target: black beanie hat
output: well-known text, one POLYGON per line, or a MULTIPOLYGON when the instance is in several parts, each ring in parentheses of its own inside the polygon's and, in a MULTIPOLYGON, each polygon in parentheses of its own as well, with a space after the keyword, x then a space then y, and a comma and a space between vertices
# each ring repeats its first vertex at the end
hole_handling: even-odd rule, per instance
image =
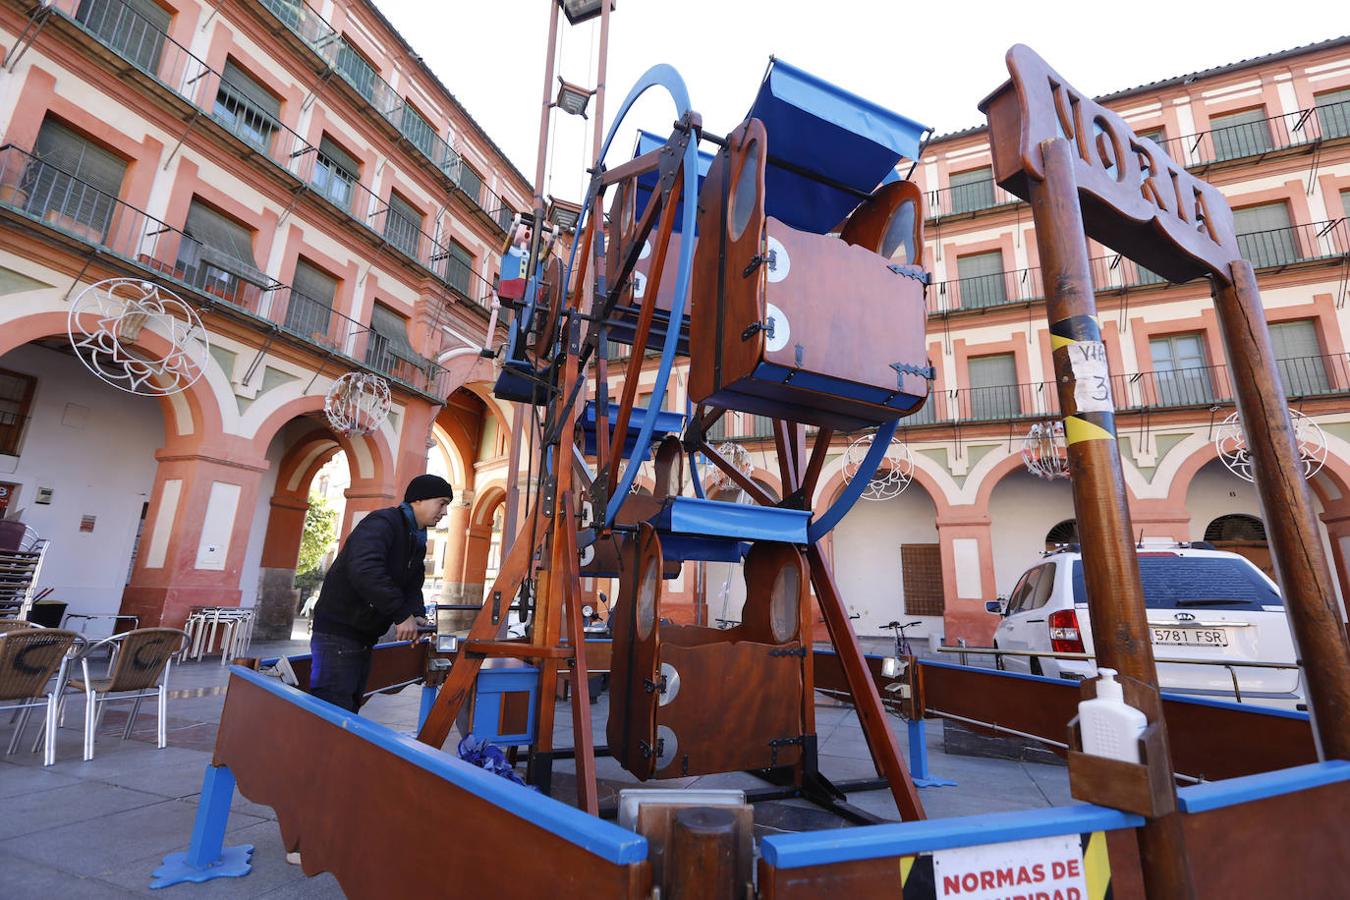
POLYGON ((412 479, 407 488, 404 495, 404 501, 409 503, 421 500, 445 497, 453 499, 453 490, 449 482, 439 476, 431 474, 423 474, 412 479))

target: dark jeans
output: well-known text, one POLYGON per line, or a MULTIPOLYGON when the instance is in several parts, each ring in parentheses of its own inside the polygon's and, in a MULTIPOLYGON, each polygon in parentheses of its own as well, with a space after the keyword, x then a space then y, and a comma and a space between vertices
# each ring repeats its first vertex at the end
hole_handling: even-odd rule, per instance
POLYGON ((371 665, 371 648, 363 642, 344 636, 316 632, 311 635, 312 659, 310 677, 310 693, 316 697, 353 712, 357 712, 362 702, 371 665))

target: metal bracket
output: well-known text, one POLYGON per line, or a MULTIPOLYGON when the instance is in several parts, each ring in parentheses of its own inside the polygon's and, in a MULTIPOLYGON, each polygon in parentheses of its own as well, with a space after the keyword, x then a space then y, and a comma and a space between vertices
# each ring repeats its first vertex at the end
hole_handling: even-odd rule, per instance
MULTIPOLYGON (((768 654, 771 657, 794 657, 805 658, 807 654, 806 647, 798 647, 796 648, 779 648, 771 649, 768 654)), ((799 742, 800 738, 794 740, 799 742)))
POLYGON ((769 264, 771 268, 776 267, 776 250, 770 250, 765 254, 753 256, 743 271, 742 278, 749 278, 759 267, 765 263, 769 264))
POLYGON ((501 614, 501 600, 502 598, 501 591, 494 591, 492 598, 492 624, 497 626, 500 622, 501 614))
POLYGON ((778 749, 781 747, 795 745, 800 746, 804 746, 804 736, 799 735, 791 738, 777 738, 769 740, 769 745, 771 749, 771 766, 777 766, 778 749))
POLYGON ((646 693, 665 693, 668 687, 668 681, 666 675, 661 675, 656 683, 648 679, 643 679, 643 688, 646 693))
POLYGON ((916 280, 925 286, 931 285, 931 274, 920 267, 912 265, 890 264, 887 269, 898 275, 916 280))
POLYGON ((891 363, 890 367, 896 371, 897 375, 897 383, 898 387, 903 387, 903 374, 911 374, 921 377, 930 382, 934 381, 936 373, 935 369, 932 365, 924 366, 920 366, 902 363, 891 363))
POLYGON ((654 756, 660 757, 664 751, 664 738, 657 738, 654 746, 642 740, 638 741, 639 751, 644 759, 648 759, 654 756))
POLYGON ((762 330, 768 339, 773 339, 774 335, 774 320, 771 318, 764 322, 753 322, 743 330, 740 337, 742 341, 746 341, 753 337, 756 333, 762 330))

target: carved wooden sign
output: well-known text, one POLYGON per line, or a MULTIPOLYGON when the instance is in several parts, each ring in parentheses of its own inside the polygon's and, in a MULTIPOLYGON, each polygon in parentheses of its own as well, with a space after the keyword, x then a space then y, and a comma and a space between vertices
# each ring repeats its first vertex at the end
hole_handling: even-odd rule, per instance
POLYGON ((1043 180, 1040 142, 1064 137, 1074 145, 1075 173, 1086 231, 1091 236, 1173 281, 1183 281, 1210 273, 1228 281, 1229 264, 1240 257, 1228 202, 1214 187, 1190 174, 1153 141, 1136 135, 1121 117, 1072 87, 1028 46, 1017 44, 1005 55, 1012 78, 979 105, 989 122, 995 179, 1001 186, 1025 200, 1029 196, 1028 179, 1043 180))

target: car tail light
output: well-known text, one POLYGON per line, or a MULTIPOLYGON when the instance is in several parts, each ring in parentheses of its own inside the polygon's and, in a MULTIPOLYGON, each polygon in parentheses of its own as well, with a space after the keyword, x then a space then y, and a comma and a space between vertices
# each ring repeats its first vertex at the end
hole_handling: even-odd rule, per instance
POLYGON ((1081 653, 1085 652, 1075 610, 1060 610, 1050 614, 1048 619, 1052 650, 1056 652, 1081 653))

